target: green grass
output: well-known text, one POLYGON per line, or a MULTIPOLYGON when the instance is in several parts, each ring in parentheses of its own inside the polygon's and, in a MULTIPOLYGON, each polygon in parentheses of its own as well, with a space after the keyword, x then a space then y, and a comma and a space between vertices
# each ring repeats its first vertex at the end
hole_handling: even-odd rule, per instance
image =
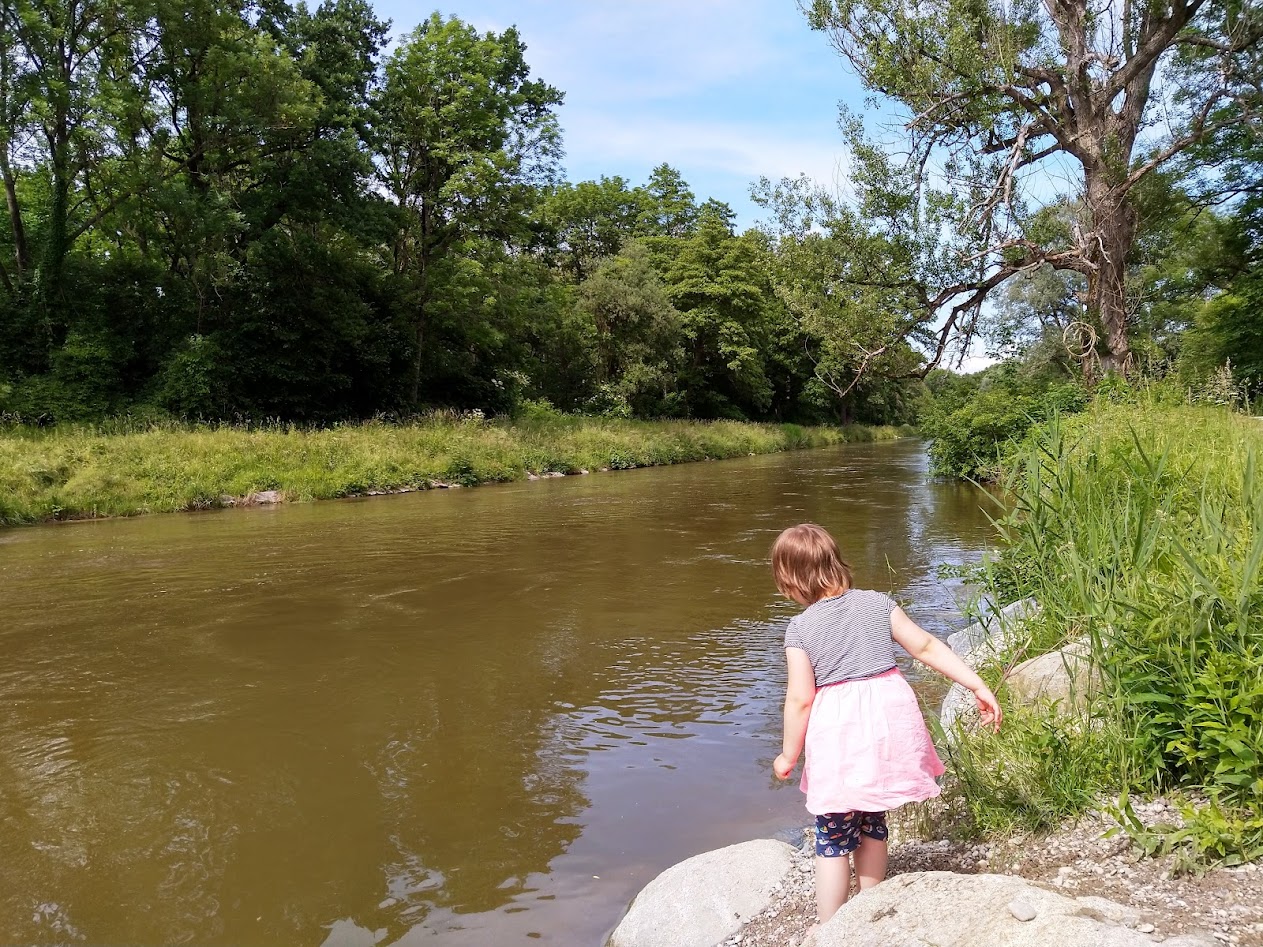
POLYGON ((1187 826, 1164 834, 1140 833, 1121 805, 1124 825, 1148 848, 1178 849, 1192 861, 1234 863, 1263 854, 1263 593, 1263 423, 1216 408, 1162 405, 1143 401, 1124 405, 1099 404, 1085 414, 1050 423, 1016 459, 1007 484, 1013 510, 999 522, 1002 555, 982 569, 990 593, 1003 600, 1034 595, 1043 609, 1028 625, 1021 649, 983 672, 998 684, 1005 663, 1057 649, 1069 641, 1087 640, 1105 681, 1101 694, 1087 710, 1058 718, 1049 708, 1027 708, 1010 717, 1009 732, 994 740, 968 738, 953 753, 954 768, 975 824, 983 830, 1005 827, 1046 828, 1102 795, 1171 793, 1200 802, 1188 805, 1187 826))
POLYGON ((526 479, 529 474, 627 468, 725 458, 896 437, 909 431, 882 427, 813 428, 731 422, 635 422, 550 415, 514 425, 446 415, 411 424, 372 423, 331 428, 198 426, 164 423, 139 426, 118 422, 102 426, 64 426, 51 429, 0 428, 0 525, 213 508, 256 491, 279 490, 292 502, 360 495, 375 490, 425 489, 440 484, 470 485, 526 479))

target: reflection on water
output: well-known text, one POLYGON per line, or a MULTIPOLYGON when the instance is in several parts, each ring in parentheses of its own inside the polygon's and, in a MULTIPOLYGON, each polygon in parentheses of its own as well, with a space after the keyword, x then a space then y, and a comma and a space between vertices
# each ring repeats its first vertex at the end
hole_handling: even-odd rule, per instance
POLYGON ((670 863, 707 849, 785 830, 805 820, 800 793, 771 780, 784 675, 780 638, 794 607, 776 600, 765 563, 770 541, 782 527, 809 518, 834 529, 862 585, 893 591, 930 630, 945 634, 958 612, 952 589, 934 578, 937 564, 972 559, 990 534, 975 490, 928 481, 919 444, 897 443, 376 500, 36 528, 0 534, 0 932, 0 942, 598 944, 637 889, 670 863))

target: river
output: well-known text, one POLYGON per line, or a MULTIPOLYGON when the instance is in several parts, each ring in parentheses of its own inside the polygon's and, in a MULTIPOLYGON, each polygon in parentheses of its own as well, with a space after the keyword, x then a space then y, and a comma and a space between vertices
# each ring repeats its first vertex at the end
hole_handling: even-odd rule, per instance
MULTIPOLYGON (((775 595, 765 558, 772 539, 783 526, 810 519, 833 529, 863 585, 893 592, 930 631, 944 635, 958 625, 959 586, 936 578, 937 565, 972 560, 991 539, 982 494, 968 486, 929 480, 922 444, 904 441, 426 494, 0 531, 0 943, 279 944, 599 945, 637 889, 670 864, 706 849, 788 831, 808 820, 796 785, 776 786, 769 766, 779 747, 783 625, 796 609, 775 595)), ((942 689, 922 682, 927 702, 942 689)))

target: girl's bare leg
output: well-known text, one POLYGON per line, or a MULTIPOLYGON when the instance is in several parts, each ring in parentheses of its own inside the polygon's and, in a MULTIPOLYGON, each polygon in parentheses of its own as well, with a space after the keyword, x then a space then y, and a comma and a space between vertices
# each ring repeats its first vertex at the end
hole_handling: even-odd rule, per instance
POLYGON ((860 846, 854 851, 855 869, 858 881, 858 886, 861 891, 869 889, 885 879, 888 861, 888 848, 886 840, 880 841, 863 835, 860 846))
POLYGON ((848 898, 851 879, 850 860, 847 856, 831 857, 815 856, 815 886, 818 921, 822 923, 827 922, 848 898))

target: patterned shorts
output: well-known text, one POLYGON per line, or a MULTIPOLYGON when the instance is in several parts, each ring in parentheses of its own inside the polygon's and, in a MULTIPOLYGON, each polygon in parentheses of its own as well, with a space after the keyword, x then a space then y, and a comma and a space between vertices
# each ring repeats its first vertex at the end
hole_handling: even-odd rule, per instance
POLYGON ((861 845, 861 835, 884 842, 889 836, 885 812, 867 812, 853 811, 848 813, 819 815, 816 819, 815 850, 817 855, 827 857, 847 856, 861 845))

